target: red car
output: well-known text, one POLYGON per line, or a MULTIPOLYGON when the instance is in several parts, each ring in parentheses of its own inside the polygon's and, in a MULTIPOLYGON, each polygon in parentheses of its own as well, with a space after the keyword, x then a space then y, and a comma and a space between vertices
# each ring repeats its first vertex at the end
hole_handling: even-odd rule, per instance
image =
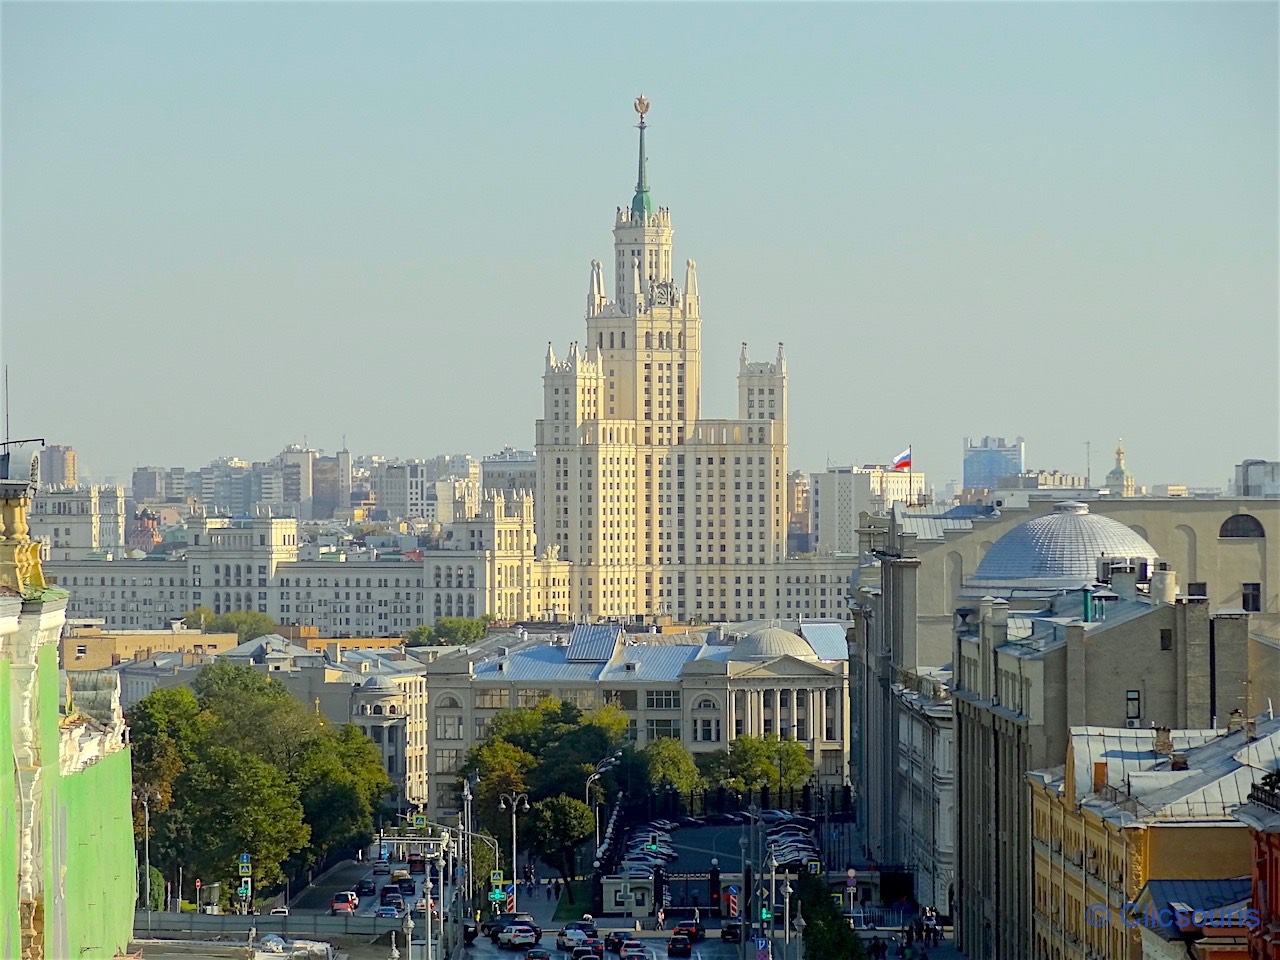
POLYGON ((335 894, 331 901, 331 915, 335 916, 339 913, 354 913, 356 907, 358 902, 355 895, 351 892, 346 891, 335 894))

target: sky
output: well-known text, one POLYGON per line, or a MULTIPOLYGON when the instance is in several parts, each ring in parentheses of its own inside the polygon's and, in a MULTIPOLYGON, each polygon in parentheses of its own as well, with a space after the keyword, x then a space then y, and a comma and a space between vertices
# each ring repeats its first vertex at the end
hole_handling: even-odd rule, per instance
POLYGON ((676 261, 697 260, 703 319, 703 413, 734 417, 739 343, 764 360, 785 340, 789 375, 791 468, 887 461, 908 445, 932 484, 958 479, 965 436, 1025 436, 1028 467, 1085 473, 1088 441, 1094 477, 1106 472, 1119 436, 1139 482, 1223 485, 1242 458, 1280 459, 1280 323, 1277 316, 1277 5, 1269 3, 646 3, 642 4, 2 3, 0 17, 0 354, 9 368, 11 435, 71 444, 92 476, 127 483, 136 464, 198 466, 222 455, 265 461, 291 442, 403 457, 533 447, 546 345, 582 340, 590 260, 611 257, 614 208, 630 203, 636 172, 635 96, 649 97, 648 172, 653 203, 672 209, 676 261))

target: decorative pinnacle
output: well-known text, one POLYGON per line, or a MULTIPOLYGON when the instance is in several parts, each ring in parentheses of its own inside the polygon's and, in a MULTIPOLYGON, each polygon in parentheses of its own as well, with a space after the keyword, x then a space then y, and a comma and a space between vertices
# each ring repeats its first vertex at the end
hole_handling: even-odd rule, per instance
POLYGON ((646 172, 645 132, 647 125, 645 118, 650 106, 649 100, 642 94, 634 100, 634 108, 641 118, 638 127, 640 132, 639 143, 638 172, 638 178, 631 207, 633 214, 640 217, 647 217, 651 210, 646 172))

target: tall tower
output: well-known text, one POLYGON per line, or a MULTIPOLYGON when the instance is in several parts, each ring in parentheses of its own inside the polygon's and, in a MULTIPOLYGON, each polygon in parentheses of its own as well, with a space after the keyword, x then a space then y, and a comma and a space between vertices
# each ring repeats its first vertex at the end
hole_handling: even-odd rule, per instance
POLYGON ((613 265, 592 261, 586 301, 586 341, 572 344, 562 360, 549 344, 544 367, 544 410, 537 424, 537 543, 571 562, 570 611, 578 618, 754 613, 763 609, 763 570, 749 574, 761 605, 726 605, 720 593, 737 589, 736 577, 718 569, 713 581, 706 566, 758 566, 781 561, 785 547, 785 473, 786 365, 781 346, 774 362, 740 362, 738 418, 708 422, 700 416, 701 324, 696 264, 686 260, 682 286, 674 276, 673 229, 669 209, 653 205, 647 173, 646 139, 649 102, 643 95, 635 100, 639 134, 636 183, 629 205, 615 208, 613 265), (605 289, 612 273, 613 297, 605 289))

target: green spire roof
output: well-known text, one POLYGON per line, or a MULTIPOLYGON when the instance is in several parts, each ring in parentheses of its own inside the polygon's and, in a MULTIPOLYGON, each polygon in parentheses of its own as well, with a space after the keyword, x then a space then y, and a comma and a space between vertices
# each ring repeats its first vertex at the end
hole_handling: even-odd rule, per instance
POLYGON ((646 126, 645 117, 649 104, 646 98, 642 96, 636 100, 635 108, 640 115, 639 132, 638 178, 631 206, 632 215, 647 217, 651 212, 651 204, 647 180, 646 167, 645 134, 646 126))

